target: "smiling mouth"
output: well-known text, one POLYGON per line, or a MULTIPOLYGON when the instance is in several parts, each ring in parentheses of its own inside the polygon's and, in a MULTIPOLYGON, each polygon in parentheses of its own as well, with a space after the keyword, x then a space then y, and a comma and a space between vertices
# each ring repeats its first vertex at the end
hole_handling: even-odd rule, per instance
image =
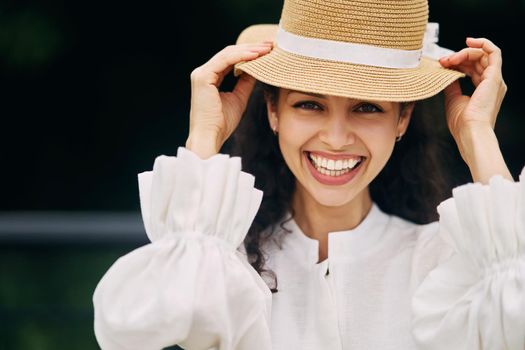
POLYGON ((351 158, 338 160, 328 159, 330 158, 317 157, 313 155, 309 152, 305 152, 308 159, 314 168, 320 173, 324 175, 335 177, 341 176, 346 174, 358 168, 362 164, 366 157, 360 155, 359 158, 351 158))

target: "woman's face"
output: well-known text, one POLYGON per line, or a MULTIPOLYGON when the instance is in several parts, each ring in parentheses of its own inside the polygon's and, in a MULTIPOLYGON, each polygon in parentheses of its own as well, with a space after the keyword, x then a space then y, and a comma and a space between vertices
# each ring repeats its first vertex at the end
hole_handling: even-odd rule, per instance
POLYGON ((396 137, 406 131, 412 110, 413 103, 400 116, 400 104, 392 102, 368 101, 306 93, 280 88, 277 104, 267 103, 270 126, 278 131, 279 145, 285 161, 297 180, 297 190, 305 190, 320 204, 326 206, 341 206, 347 204, 363 192, 386 164, 393 151, 396 137))

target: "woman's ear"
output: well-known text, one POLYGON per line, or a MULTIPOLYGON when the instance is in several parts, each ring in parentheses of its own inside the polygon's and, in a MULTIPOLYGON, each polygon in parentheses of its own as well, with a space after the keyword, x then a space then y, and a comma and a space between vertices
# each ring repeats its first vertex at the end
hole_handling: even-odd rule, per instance
POLYGON ((405 134, 410 122, 413 111, 415 106, 415 102, 409 102, 408 104, 402 105, 402 109, 400 113, 400 115, 397 126, 398 136, 401 136, 405 134))
POLYGON ((278 131, 277 107, 270 97, 269 96, 265 96, 266 105, 267 111, 267 115, 270 127, 274 132, 278 131))

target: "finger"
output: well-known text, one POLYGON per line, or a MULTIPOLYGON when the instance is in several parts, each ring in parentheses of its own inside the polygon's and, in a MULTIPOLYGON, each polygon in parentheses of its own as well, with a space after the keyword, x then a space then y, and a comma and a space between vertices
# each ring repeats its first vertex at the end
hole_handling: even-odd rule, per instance
POLYGON ((245 57, 257 57, 261 53, 265 53, 271 51, 271 44, 254 44, 234 45, 227 47, 219 52, 210 59, 204 66, 211 68, 213 72, 218 73, 223 71, 228 67, 236 64, 243 61, 245 57))
POLYGON ((498 68, 494 66, 490 66, 483 70, 482 78, 485 79, 492 80, 498 83, 498 84, 502 82, 503 80, 501 69, 498 68))
POLYGON ((203 65, 195 70, 198 71, 197 80, 206 84, 212 84, 218 86, 225 76, 236 63, 252 60, 271 51, 271 45, 267 44, 244 44, 242 45, 235 45, 229 46, 219 52, 203 65))
MULTIPOLYGON (((248 61, 259 57, 267 53, 271 50, 271 46, 265 45, 263 46, 257 46, 248 48, 249 52, 247 54, 249 55, 245 58, 237 59, 235 55, 226 56, 224 57, 226 60, 222 67, 226 66, 226 68, 218 74, 218 81, 215 85, 220 86, 226 75, 230 73, 233 69, 234 65, 240 62, 244 61, 248 61)), ((219 63, 220 65, 220 60, 219 63)))
POLYGON ((234 94, 238 97, 243 107, 246 105, 249 98, 256 82, 256 79, 244 72, 240 77, 235 86, 232 92, 234 94))
POLYGON ((216 85, 218 86, 222 85, 222 83, 225 77, 232 71, 234 66, 230 66, 219 75, 219 79, 216 85))
POLYGON ((477 74, 473 74, 475 75, 471 76, 471 79, 475 88, 476 87, 481 83, 482 79, 483 80, 481 75, 477 74))
POLYGON ((473 66, 468 69, 464 71, 466 75, 470 78, 474 86, 475 87, 476 87, 480 84, 483 79, 483 77, 482 75, 477 73, 476 69, 473 66))
POLYGON ((480 65, 481 64, 483 68, 487 68, 489 64, 489 62, 488 55, 483 55, 483 56, 480 61, 480 65))
POLYGON ((468 77, 473 78, 473 77, 478 75, 474 67, 470 65, 466 66, 458 66, 456 69, 466 74, 468 77))
MULTIPOLYGON (((480 57, 480 58, 474 61, 467 61, 465 62, 465 66, 466 66, 470 65, 475 73, 481 76, 488 65, 488 55, 484 52, 480 57)), ((446 64, 448 68, 453 66, 450 61, 446 60, 446 64)), ((477 54, 471 54, 473 55, 469 55, 469 59, 474 58, 472 57, 477 56, 477 54)))
POLYGON ((462 92, 461 87, 459 83, 459 80, 455 80, 454 82, 449 85, 443 90, 445 95, 445 104, 448 105, 453 98, 462 95, 462 92))
POLYGON ((462 93, 462 91, 458 80, 455 80, 443 90, 444 92, 444 102, 447 120, 448 124, 452 120, 454 120, 455 116, 459 113, 458 108, 458 101, 466 97, 462 93))
POLYGON ((500 48, 498 47, 488 39, 484 38, 474 38, 468 37, 466 42, 469 47, 477 48, 481 49, 488 54, 488 65, 496 65, 501 68, 502 62, 502 57, 500 48))
MULTIPOLYGON (((249 48, 249 50, 257 53, 258 54, 255 58, 265 54, 267 50, 266 49, 268 46, 273 47, 271 42, 265 42, 264 41, 265 45, 261 47, 257 46, 254 48, 249 48), (261 54, 261 48, 263 52, 261 54)), ((217 87, 221 85, 225 77, 226 76, 234 69, 234 65, 231 65, 223 71, 221 73, 219 76, 219 81, 217 85, 217 87)))
POLYGON ((489 54, 494 53, 500 53, 501 50, 496 46, 493 42, 486 38, 480 38, 467 37, 466 42, 469 47, 480 48, 482 49, 489 54))
POLYGON ((443 67, 460 71, 464 73, 472 79, 473 85, 477 87, 482 80, 485 69, 481 62, 485 61, 487 54, 483 50, 479 49, 466 48, 458 52, 448 56, 443 57, 439 60, 443 67))
POLYGON ((445 68, 452 69, 459 71, 464 73, 471 78, 476 88, 483 79, 488 79, 498 81, 502 81, 501 69, 495 66, 482 67, 483 58, 479 61, 473 62, 469 61, 465 61, 458 65, 454 65, 445 62, 442 64, 445 68))
POLYGON ((465 48, 460 51, 449 56, 446 60, 446 62, 452 65, 458 65, 466 61, 471 61, 471 62, 480 60, 485 54, 483 50, 476 48, 465 48))
POLYGON ((261 43, 271 45, 273 48, 275 43, 274 41, 273 41, 264 41, 261 43))
POLYGON ((482 75, 484 71, 485 67, 479 62, 476 62, 474 66, 477 73, 477 74, 482 75))
MULTIPOLYGON (((453 69, 461 72, 464 73, 471 78, 475 76, 480 76, 481 78, 481 75, 477 70, 474 63, 470 61, 465 61, 460 64, 455 65, 449 64, 444 64, 444 67, 449 69, 453 69)), ((483 69, 482 72, 480 73, 483 73, 483 69)))
POLYGON ((466 74, 471 80, 474 86, 477 87, 483 79, 483 78, 482 74, 478 74, 475 67, 472 65, 461 65, 453 68, 456 70, 458 70, 466 74))

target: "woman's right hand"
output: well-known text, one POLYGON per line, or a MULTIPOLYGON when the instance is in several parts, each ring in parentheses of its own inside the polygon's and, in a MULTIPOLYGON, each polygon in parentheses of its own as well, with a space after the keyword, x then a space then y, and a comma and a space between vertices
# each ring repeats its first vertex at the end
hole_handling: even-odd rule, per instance
POLYGON ((244 44, 228 46, 219 52, 203 65, 195 69, 191 74, 191 102, 189 135, 186 143, 186 147, 204 159, 218 153, 223 144, 233 132, 239 123, 256 80, 247 74, 242 74, 236 84, 232 92, 219 92, 219 88, 224 78, 233 68, 237 63, 254 59, 271 51, 272 42, 263 42, 258 44, 244 44))

